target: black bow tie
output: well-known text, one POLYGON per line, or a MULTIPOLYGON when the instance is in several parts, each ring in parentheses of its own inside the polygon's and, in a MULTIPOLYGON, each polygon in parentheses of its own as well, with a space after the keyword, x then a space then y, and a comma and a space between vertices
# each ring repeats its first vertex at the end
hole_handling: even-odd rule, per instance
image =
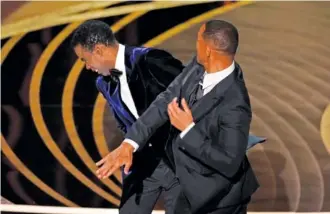
POLYGON ((119 81, 119 75, 120 77, 123 73, 123 72, 117 69, 110 69, 110 75, 106 76, 104 76, 104 78, 106 81, 110 81, 114 83, 112 84, 118 83, 119 81))
POLYGON ((117 69, 111 69, 110 71, 110 75, 114 77, 118 77, 123 74, 123 72, 117 69))

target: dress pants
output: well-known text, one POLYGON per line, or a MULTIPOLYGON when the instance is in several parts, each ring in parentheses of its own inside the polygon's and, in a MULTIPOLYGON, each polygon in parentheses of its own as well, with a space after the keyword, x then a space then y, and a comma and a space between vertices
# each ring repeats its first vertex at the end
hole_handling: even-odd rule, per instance
POLYGON ((182 192, 181 192, 175 205, 175 214, 246 214, 247 212, 248 203, 250 202, 250 197, 244 200, 239 204, 222 208, 217 209, 210 212, 203 212, 193 213, 190 211, 190 207, 189 203, 187 199, 182 192))
POLYGON ((174 214, 174 206, 178 196, 180 192, 180 186, 178 180, 175 176, 174 172, 161 160, 156 168, 150 176, 146 178, 142 181, 141 190, 137 191, 128 198, 121 206, 119 210, 119 214, 150 214, 152 211, 158 199, 163 191, 164 197, 165 214, 174 214))

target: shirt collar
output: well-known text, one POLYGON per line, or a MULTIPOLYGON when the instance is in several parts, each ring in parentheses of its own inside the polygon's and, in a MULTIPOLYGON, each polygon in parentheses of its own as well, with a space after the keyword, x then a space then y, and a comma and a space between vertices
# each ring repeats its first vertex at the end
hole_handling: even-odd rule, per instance
POLYGON ((207 73, 205 72, 203 80, 203 89, 204 89, 210 86, 218 83, 224 79, 234 71, 235 67, 235 62, 233 61, 231 65, 228 67, 222 70, 212 73, 207 73))
POLYGON ((115 65, 115 69, 119 70, 123 72, 124 75, 125 71, 125 46, 121 44, 119 44, 118 52, 117 53, 115 65))

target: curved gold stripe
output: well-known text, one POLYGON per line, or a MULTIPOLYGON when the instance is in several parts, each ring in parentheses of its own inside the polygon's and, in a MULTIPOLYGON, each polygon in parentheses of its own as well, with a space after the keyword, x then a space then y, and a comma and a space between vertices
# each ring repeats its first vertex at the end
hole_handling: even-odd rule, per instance
POLYGON ((62 30, 49 44, 45 50, 40 57, 34 70, 32 74, 29 95, 29 99, 31 110, 32 117, 35 123, 36 128, 40 136, 43 140, 46 146, 49 150, 60 163, 75 177, 81 182, 88 187, 93 191, 101 196, 110 202, 118 206, 120 201, 114 197, 95 184, 77 169, 68 159, 62 152, 54 141, 47 128, 42 115, 40 101, 40 92, 41 80, 46 67, 47 63, 56 49, 72 31, 78 27, 82 23, 78 22, 69 25, 62 30))
MULTIPOLYGON (((148 47, 152 47, 158 45, 177 34, 187 29, 193 25, 199 23, 226 12, 244 5, 251 3, 251 2, 246 1, 244 2, 240 2, 231 4, 218 8, 208 11, 198 16, 188 20, 187 21, 176 26, 162 33, 161 34, 145 43, 144 46, 148 47)), ((100 148, 98 147, 100 154, 104 157, 109 151, 107 148, 104 133, 104 126, 103 121, 105 110, 106 102, 102 95, 98 94, 94 107, 93 112, 93 126, 94 136, 97 137, 96 141, 100 142, 100 148)))
POLYGON ((156 46, 162 43, 168 39, 189 28, 194 25, 202 22, 212 18, 213 17, 227 12, 240 7, 253 3, 252 1, 240 1, 240 2, 228 4, 224 6, 208 11, 196 17, 190 19, 180 24, 179 24, 172 28, 162 33, 154 38, 150 40, 146 43, 145 44, 146 47, 151 47, 156 46))
MULTIPOLYGON (((31 171, 25 166, 15 154, 10 147, 1 133, 1 138, 2 144, 1 148, 4 153, 10 161, 17 169, 22 174, 35 185, 45 192, 47 194, 54 198, 56 200, 67 206, 73 206, 77 207, 78 205, 69 200, 58 193, 47 185, 41 180, 31 171)), ((3 63, 10 52, 14 47, 25 35, 26 34, 23 34, 15 36, 8 40, 1 50, 1 64, 3 63)))
POLYGON ((325 109, 321 119, 320 128, 320 132, 323 143, 326 149, 327 149, 330 155, 330 103, 325 109))
POLYGON ((20 24, 9 24, 3 27, 2 30, 1 39, 21 33, 25 32, 29 32, 49 27, 57 26, 63 24, 89 19, 95 19, 108 17, 122 15, 134 12, 138 12, 146 10, 156 10, 170 8, 187 5, 198 4, 203 4, 211 2, 209 1, 169 1, 167 2, 150 2, 126 5, 105 9, 101 11, 93 12, 88 12, 84 13, 61 17, 61 16, 54 18, 55 17, 50 17, 40 22, 36 22, 36 21, 25 24, 24 25, 20 24))
POLYGON ((71 201, 67 199, 54 190, 37 177, 33 172, 28 169, 16 155, 7 143, 1 132, 1 149, 10 162, 15 166, 18 171, 22 174, 30 181, 44 192, 49 195, 56 200, 67 206, 76 207, 78 207, 78 205, 71 201))
POLYGON ((18 35, 13 37, 7 41, 3 47, 2 49, 1 47, 1 64, 2 64, 14 46, 23 38, 25 34, 20 34, 22 35, 18 35))
POLYGON ((27 3, 21 7, 12 14, 7 18, 6 18, 4 23, 2 27, 6 27, 9 24, 15 24, 15 26, 19 26, 23 27, 32 23, 38 23, 39 21, 43 21, 52 17, 53 19, 79 13, 87 10, 91 11, 95 9, 106 7, 115 4, 109 0, 108 2, 104 1, 99 2, 97 1, 85 2, 81 1, 71 2, 73 1, 61 2, 57 1, 47 2, 46 8, 44 2, 39 2, 33 1, 27 3))
MULTIPOLYGON (((75 126, 73 112, 73 103, 74 89, 77 81, 82 70, 83 70, 84 64, 79 58, 75 63, 70 72, 65 84, 63 98, 62 96, 63 119, 70 141, 77 153, 89 169, 94 173, 96 172, 97 168, 94 161, 89 155, 86 149, 80 139, 75 126)), ((148 11, 143 11, 130 14, 121 19, 112 26, 113 31, 116 32, 123 28, 123 27, 139 17, 146 13, 148 11)), ((120 196, 121 194, 121 188, 109 179, 104 180, 100 180, 106 185, 113 191, 120 196)), ((107 145, 105 139, 100 141, 94 136, 96 144, 101 156, 103 157, 100 148, 104 148, 108 151, 107 145)), ((120 172, 115 174, 117 179, 120 179, 120 172)), ((101 136, 104 136, 102 132, 101 136)))

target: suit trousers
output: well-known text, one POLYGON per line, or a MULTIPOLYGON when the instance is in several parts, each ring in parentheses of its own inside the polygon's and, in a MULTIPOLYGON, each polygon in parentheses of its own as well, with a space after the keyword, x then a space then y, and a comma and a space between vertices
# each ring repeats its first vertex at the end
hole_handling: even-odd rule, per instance
POLYGON ((178 180, 175 175, 171 168, 161 160, 156 168, 151 175, 142 181, 141 191, 136 192, 129 197, 121 206, 119 210, 119 214, 151 214, 154 207, 162 192, 163 193, 164 199, 165 214, 174 214, 174 206, 180 192, 180 186, 178 180))
MULTIPOLYGON (((203 212, 193 213, 196 214, 246 214, 247 212, 248 203, 250 202, 251 197, 248 198, 244 200, 240 203, 236 205, 226 207, 217 209, 210 212, 203 212)), ((177 214, 192 214, 192 212, 190 210, 190 206, 188 201, 184 194, 181 192, 175 205, 175 209, 174 213, 177 214)))

